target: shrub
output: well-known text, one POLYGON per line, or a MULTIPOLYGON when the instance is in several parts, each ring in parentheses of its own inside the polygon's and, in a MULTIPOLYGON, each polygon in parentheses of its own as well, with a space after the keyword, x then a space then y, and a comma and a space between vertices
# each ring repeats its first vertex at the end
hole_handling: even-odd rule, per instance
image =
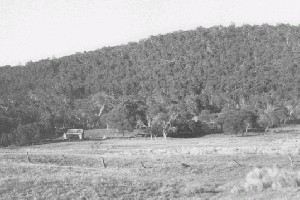
POLYGON ((188 131, 187 136, 202 136, 206 134, 206 132, 204 130, 204 125, 199 121, 197 122, 193 121, 189 120, 191 121, 188 121, 188 129, 187 129, 188 131))
POLYGON ((231 191, 233 193, 241 192, 245 191, 247 192, 254 191, 258 191, 260 192, 271 188, 275 190, 281 190, 284 188, 290 188, 299 187, 300 185, 300 171, 296 172, 293 172, 286 169, 278 168, 275 166, 272 168, 265 167, 261 168, 255 168, 247 174, 245 178, 245 182, 240 186, 234 186, 231 191))
POLYGON ((110 124, 114 128, 118 129, 124 133, 124 129, 125 130, 133 131, 134 124, 133 126, 134 117, 130 116, 130 112, 126 107, 121 104, 119 105, 118 105, 112 110, 107 114, 107 118, 106 119, 110 124))
POLYGON ((16 142, 16 130, 17 132, 16 128, 15 130, 8 134, 8 140, 10 145, 13 144, 17 143, 16 142))
POLYGON ((234 111, 229 111, 225 114, 223 116, 223 129, 224 133, 231 134, 235 134, 247 132, 250 127, 256 126, 257 116, 252 112, 245 110, 232 110, 234 111))
POLYGON ((39 133, 40 139, 42 139, 52 137, 54 136, 55 132, 55 128, 53 124, 48 121, 45 121, 41 122, 37 123, 39 124, 35 124, 39 127, 34 127, 38 129, 40 134, 39 133))
POLYGON ((228 117, 225 121, 223 125, 223 132, 226 134, 234 134, 243 133, 243 125, 241 120, 233 116, 228 116, 228 117))
POLYGON ((184 121, 177 121, 172 124, 175 129, 170 128, 168 131, 168 136, 173 137, 195 137, 205 135, 206 133, 203 128, 203 125, 200 121, 196 122, 192 120, 188 120, 184 121), (175 130, 177 131, 174 131, 175 130))
POLYGON ((295 174, 286 170, 277 168, 277 167, 270 168, 264 167, 266 168, 255 168, 247 174, 246 179, 246 181, 244 185, 244 189, 247 191, 261 191, 268 188, 279 189, 289 187, 295 187, 299 184, 299 180, 297 174, 295 174))
POLYGON ((163 134, 163 127, 162 123, 155 123, 151 126, 150 131, 152 134, 152 135, 157 136, 162 136, 163 134))
POLYGON ((260 126, 261 127, 265 129, 265 132, 269 131, 268 130, 268 128, 275 127, 280 125, 284 125, 289 118, 289 115, 286 109, 279 109, 281 108, 272 111, 260 110, 259 114, 259 118, 258 123, 260 126))
POLYGON ((44 122, 39 122, 38 125, 40 128, 41 136, 44 138, 52 137, 55 133, 55 129, 54 124, 49 121, 42 121, 44 122))
POLYGON ((9 141, 8 134, 6 133, 2 133, 1 135, 0 142, 0 146, 4 146, 5 147, 9 145, 9 141))
POLYGON ((20 124, 18 125, 16 133, 17 144, 22 145, 27 145, 27 144, 39 142, 42 138, 40 132, 40 127, 38 123, 32 123, 24 125, 20 124))

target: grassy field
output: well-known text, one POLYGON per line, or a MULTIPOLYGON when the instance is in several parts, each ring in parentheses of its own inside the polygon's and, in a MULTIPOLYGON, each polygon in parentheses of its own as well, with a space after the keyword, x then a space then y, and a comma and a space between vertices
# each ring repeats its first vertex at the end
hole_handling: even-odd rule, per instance
POLYGON ((149 138, 137 138, 77 141, 70 141, 25 147, 7 148, 0 149, 0 199, 128 199, 300 199, 300 188, 297 181, 297 173, 300 169, 300 127, 277 129, 266 135, 250 135, 242 137, 221 135, 209 135, 201 138, 187 139, 150 140, 149 138), (264 167, 271 169, 275 164, 282 175, 277 182, 296 181, 295 184, 282 184, 275 187, 264 182, 263 188, 256 187, 259 183, 249 179, 249 172, 264 167))

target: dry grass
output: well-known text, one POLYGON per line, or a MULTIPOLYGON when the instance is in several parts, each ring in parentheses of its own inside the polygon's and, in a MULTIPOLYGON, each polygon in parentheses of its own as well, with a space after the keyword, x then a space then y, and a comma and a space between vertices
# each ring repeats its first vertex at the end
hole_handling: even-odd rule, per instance
POLYGON ((232 193, 245 191, 246 192, 261 192, 264 190, 272 189, 281 191, 287 188, 295 188, 299 186, 300 186, 300 171, 294 171, 273 166, 273 168, 266 167, 260 168, 255 167, 255 168, 246 175, 245 182, 241 187, 236 187, 235 185, 231 191, 232 193))
POLYGON ((244 137, 235 137, 219 135, 213 135, 195 139, 179 139, 157 140, 139 139, 92 141, 93 140, 57 143, 10 149, 0 149, 0 199, 80 199, 84 198, 89 199, 195 199, 241 199, 283 197, 291 199, 299 199, 298 191, 297 193, 300 161, 299 153, 292 153, 300 143, 300 137, 294 133, 289 133, 288 137, 284 134, 244 137), (288 153, 292 154, 294 166, 290 166, 288 153), (107 167, 103 166, 101 157, 103 157, 107 167), (25 152, 29 153, 30 161, 29 163, 25 152), (277 164, 278 168, 272 168, 273 164, 277 164), (295 189, 293 191, 281 189, 295 189))

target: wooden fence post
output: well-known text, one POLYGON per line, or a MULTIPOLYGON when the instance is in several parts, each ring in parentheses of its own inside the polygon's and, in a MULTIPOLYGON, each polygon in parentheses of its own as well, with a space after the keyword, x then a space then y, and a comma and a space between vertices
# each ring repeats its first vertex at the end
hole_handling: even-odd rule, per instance
POLYGON ((101 157, 104 168, 108 167, 106 165, 103 157, 101 157))
POLYGON ((30 158, 28 152, 26 153, 27 155, 27 159, 30 164, 30 158))

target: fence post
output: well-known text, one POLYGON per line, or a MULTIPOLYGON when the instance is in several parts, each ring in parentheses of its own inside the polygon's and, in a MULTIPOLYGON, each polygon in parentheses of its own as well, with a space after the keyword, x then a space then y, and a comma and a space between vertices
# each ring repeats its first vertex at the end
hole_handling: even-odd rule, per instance
POLYGON ((27 159, 30 164, 30 158, 28 152, 26 153, 27 155, 27 159))

